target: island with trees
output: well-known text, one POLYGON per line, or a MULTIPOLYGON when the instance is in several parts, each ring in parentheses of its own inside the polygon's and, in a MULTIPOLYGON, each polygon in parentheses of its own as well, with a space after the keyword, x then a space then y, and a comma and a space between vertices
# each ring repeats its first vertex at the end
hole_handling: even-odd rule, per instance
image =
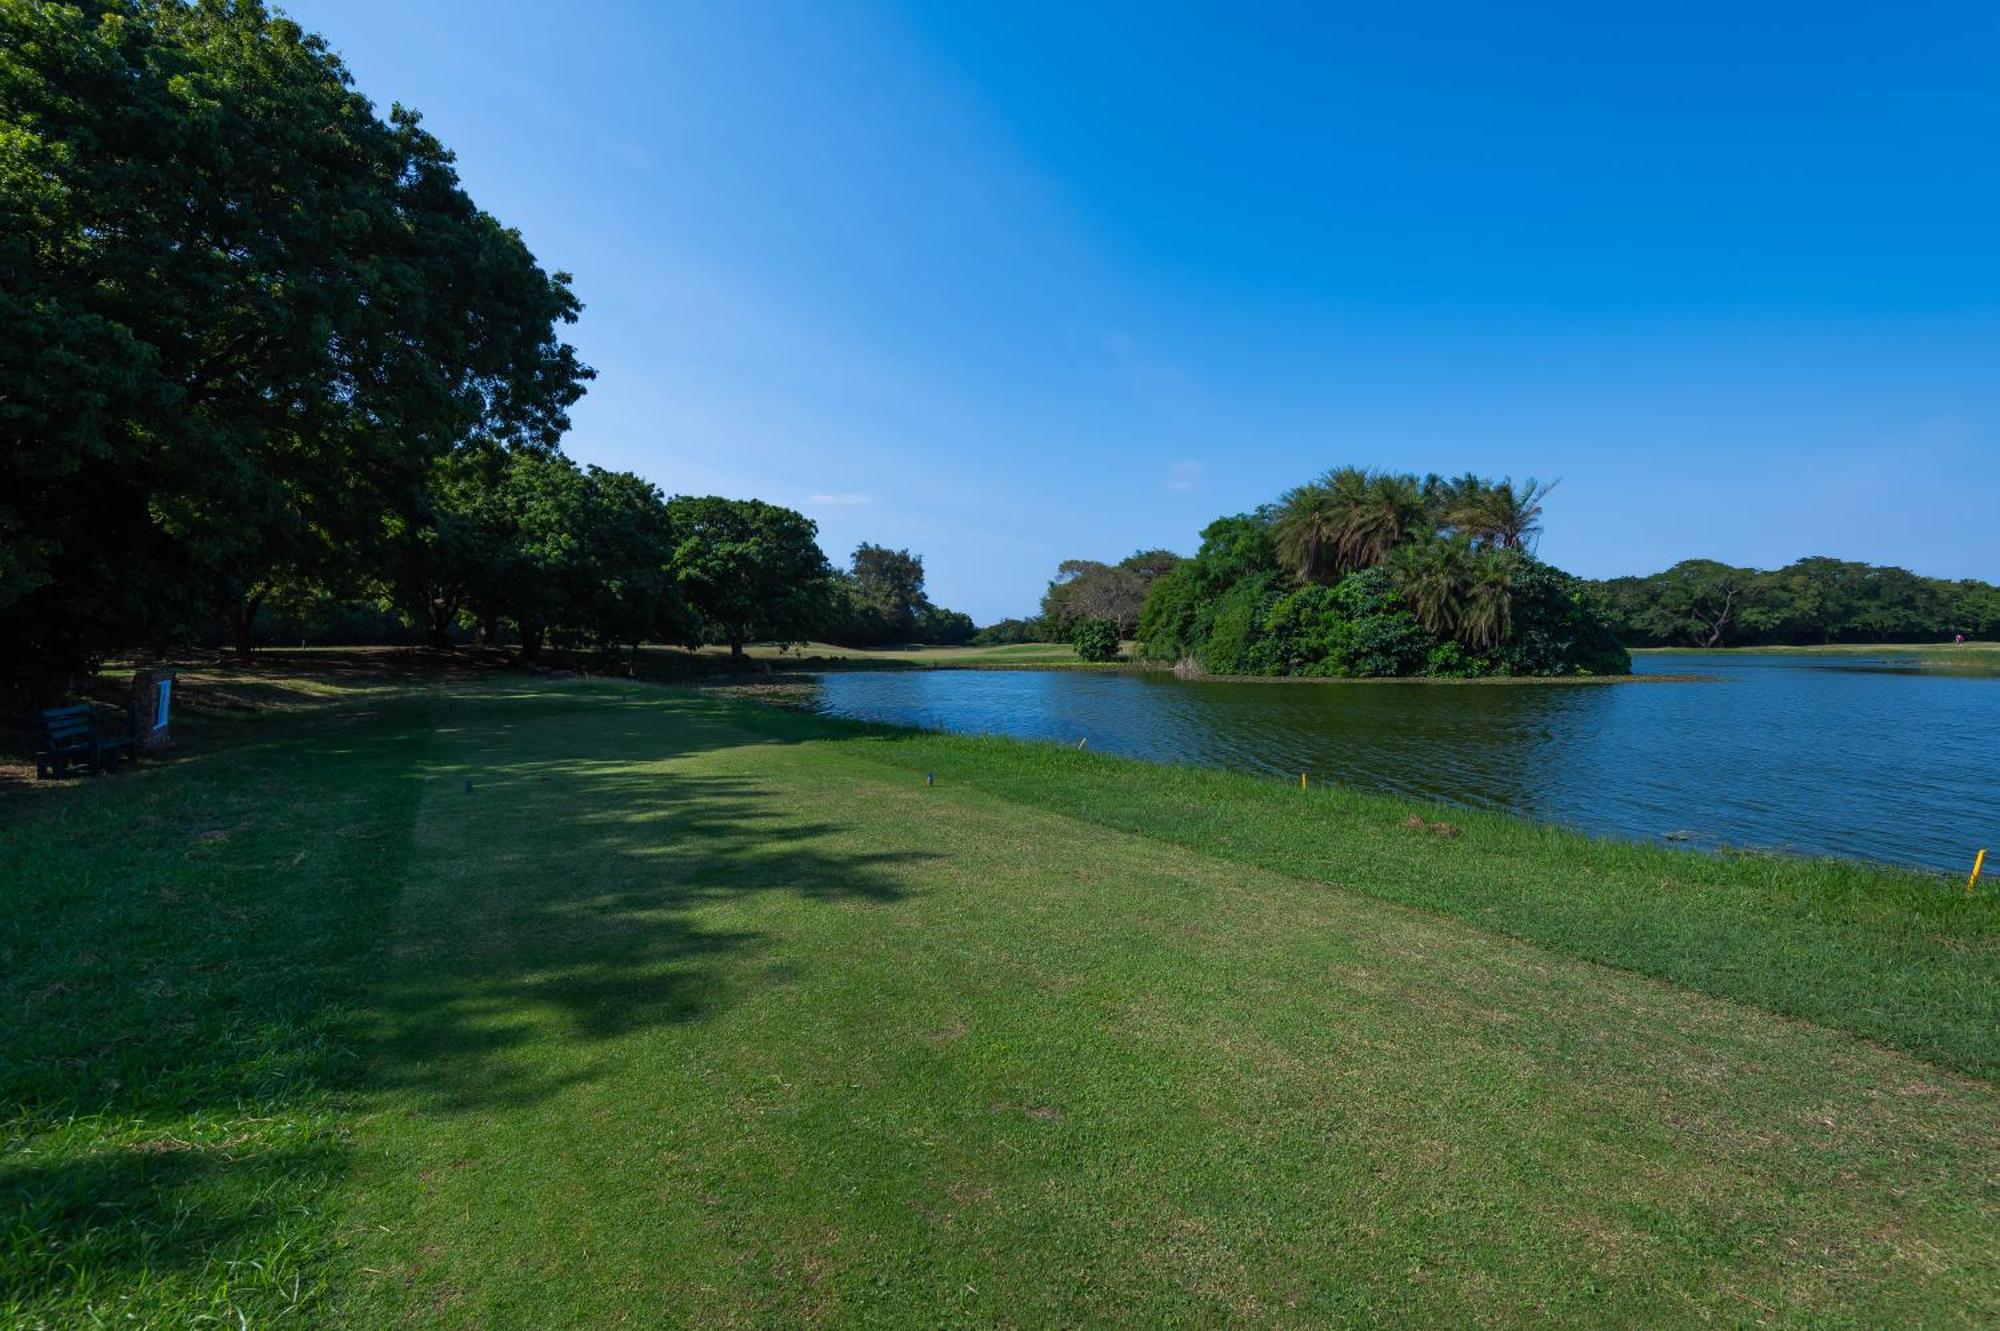
POLYGON ((1605 675, 1628 674, 1631 662, 1608 617, 1582 582, 1538 560, 1531 551, 1548 487, 1467 476, 1449 479, 1339 467, 1253 513, 1221 518, 1205 528, 1197 555, 1166 568, 1148 587, 1137 623, 1137 655, 1181 670, 1218 675, 1350 677, 1419 676, 1442 677, 1605 675))

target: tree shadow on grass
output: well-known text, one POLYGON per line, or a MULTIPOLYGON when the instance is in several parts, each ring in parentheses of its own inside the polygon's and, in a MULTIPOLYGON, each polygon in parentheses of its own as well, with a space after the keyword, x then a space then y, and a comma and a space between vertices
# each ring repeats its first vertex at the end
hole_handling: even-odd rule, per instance
MULTIPOLYGON (((774 979, 769 941, 760 930, 703 922, 698 912, 779 894, 828 905, 889 906, 905 897, 898 870, 937 857, 919 852, 831 850, 841 824, 779 807, 771 790, 742 777, 639 772, 594 761, 562 760, 485 767, 468 805, 505 806, 502 814, 482 813, 459 838, 477 846, 476 868, 433 885, 405 920, 392 976, 379 990, 383 1036, 372 1071, 377 1085, 405 1093, 435 1112, 525 1106, 608 1070, 589 1047, 649 1028, 699 1022, 774 979)), ((797 976, 790 959, 775 959, 779 980, 797 976)))
POLYGON ((286 721, 238 750, 216 749, 56 792, 0 832, 0 1034, 0 1324, 85 1325, 85 1309, 165 1326, 228 1306, 273 1313, 289 1299, 256 1275, 312 1256, 310 1209, 344 1168, 329 1098, 353 1086, 356 1005, 381 950, 377 940, 417 807, 410 763, 428 731, 420 712, 404 707, 357 728, 286 721))
POLYGON ((216 1275, 205 1290, 180 1288, 167 1295, 177 1314, 192 1321, 201 1313, 268 1301, 282 1305, 298 1298, 306 1280, 300 1272, 313 1256, 312 1216, 287 1198, 321 1195, 345 1172, 344 1152, 331 1140, 242 1152, 172 1140, 108 1149, 27 1168, 0 1168, 0 1198, 10 1198, 0 1256, 0 1321, 8 1324, 11 1299, 28 1302, 68 1288, 100 1307, 128 1301, 135 1277, 155 1286, 179 1284, 177 1277, 209 1269, 216 1275), (289 1229, 307 1239, 295 1249, 284 1240, 289 1229))
POLYGON ((432 1111, 527 1105, 600 1074, 606 1041, 703 1019, 784 976, 758 927, 699 918, 702 909, 783 894, 831 908, 889 906, 904 896, 899 870, 924 856, 843 849, 840 823, 752 779, 658 770, 656 760, 764 741, 719 723, 714 706, 651 689, 644 697, 494 689, 384 706, 376 716, 287 720, 245 746, 193 755, 130 780, 64 792, 0 836, 0 1011, 0 1214, 0 1319, 75 1325, 90 1304, 165 1324, 220 1297, 260 1318, 288 1307, 282 1290, 256 1291, 243 1273, 312 1260, 329 1237, 317 1214, 349 1164, 336 1125, 356 1097, 384 1090, 432 1111), (475 794, 460 794, 461 769, 423 766, 434 728, 470 745, 475 794), (444 853, 420 857, 432 881, 413 881, 420 823, 445 836, 444 853), (551 745, 544 721, 577 721, 574 743, 551 745))

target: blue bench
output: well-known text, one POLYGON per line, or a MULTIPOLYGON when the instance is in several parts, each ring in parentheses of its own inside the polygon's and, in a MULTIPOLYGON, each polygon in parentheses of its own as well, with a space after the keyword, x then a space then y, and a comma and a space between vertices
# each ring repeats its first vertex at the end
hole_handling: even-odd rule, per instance
POLYGON ((73 765, 86 764, 89 772, 95 775, 116 764, 121 756, 128 763, 135 761, 136 755, 131 734, 111 732, 104 727, 95 708, 88 703, 46 710, 41 713, 45 734, 45 748, 36 755, 38 779, 66 776, 73 765))

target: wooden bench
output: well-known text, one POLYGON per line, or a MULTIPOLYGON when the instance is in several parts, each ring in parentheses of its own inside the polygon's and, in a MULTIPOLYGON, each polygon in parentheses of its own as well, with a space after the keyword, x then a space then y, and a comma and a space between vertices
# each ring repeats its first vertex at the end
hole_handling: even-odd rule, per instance
POLYGON ((129 763, 136 759, 130 733, 109 733, 103 726, 95 708, 88 703, 46 710, 41 713, 45 734, 45 748, 36 754, 37 774, 40 779, 65 776, 73 764, 87 762, 89 772, 94 776, 122 757, 129 763))

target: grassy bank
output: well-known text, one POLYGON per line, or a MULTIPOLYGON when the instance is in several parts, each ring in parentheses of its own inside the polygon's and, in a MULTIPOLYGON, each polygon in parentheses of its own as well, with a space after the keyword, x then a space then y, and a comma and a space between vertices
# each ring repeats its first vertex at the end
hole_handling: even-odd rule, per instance
POLYGON ((847 727, 708 694, 592 682, 346 680, 309 690, 233 676, 210 686, 263 689, 280 711, 197 709, 183 760, 9 804, 0 824, 0 1002, 25 1018, 0 1030, 0 1322, 30 1326, 266 1321, 348 1325, 1139 1323, 1983 1324, 2000 1315, 1990 1164, 2000 1143, 1994 905, 1914 874, 1604 845, 1510 820, 1024 745, 847 727))
POLYGON ((1828 644, 1797 646, 1769 645, 1734 646, 1723 648, 1669 647, 1632 648, 1634 654, 1665 655, 1709 654, 1742 655, 1774 654, 1843 657, 1891 657, 1902 656, 1923 658, 1978 657, 2000 656, 2000 643, 1984 642, 1969 642, 1964 644, 1942 643, 1895 644, 1828 644))
POLYGON ((2000 644, 1989 642, 1897 644, 1857 644, 1851 641, 1808 648, 1632 648, 1632 656, 1803 656, 1836 662, 1877 662, 1929 669, 1969 669, 1973 671, 1995 671, 2000 668, 2000 644))
POLYGON ((1667 657, 1690 655, 1758 656, 1802 656, 1861 665, 1878 662, 1888 667, 1976 674, 2000 673, 2000 643, 1974 642, 1962 644, 1940 643, 1912 644, 1831 644, 1800 647, 1750 646, 1719 649, 1669 648, 1633 649, 1635 655, 1667 657))

